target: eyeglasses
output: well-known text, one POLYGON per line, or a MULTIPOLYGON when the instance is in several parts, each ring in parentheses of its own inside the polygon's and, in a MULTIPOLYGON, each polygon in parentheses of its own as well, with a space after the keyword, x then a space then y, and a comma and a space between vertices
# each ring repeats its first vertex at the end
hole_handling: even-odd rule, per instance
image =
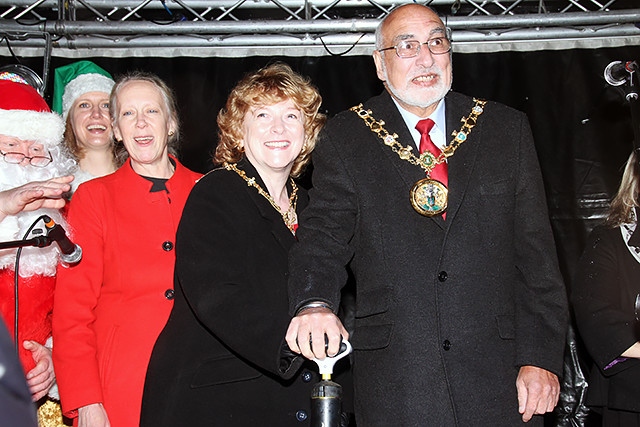
POLYGON ((432 54, 437 55, 448 53, 451 49, 451 41, 445 37, 437 37, 427 40, 426 42, 422 43, 416 40, 402 40, 394 46, 381 49, 379 49, 380 52, 388 50, 395 49, 397 56, 401 58, 409 58, 416 57, 420 52, 422 45, 426 45, 429 50, 432 54))
POLYGON ((21 153, 13 152, 9 152, 5 153, 0 150, 0 154, 4 157, 4 159, 7 163, 14 164, 18 164, 23 163, 24 159, 28 159, 31 165, 37 167, 45 167, 53 161, 52 157, 50 152, 48 152, 48 157, 42 156, 38 156, 28 157, 21 153))

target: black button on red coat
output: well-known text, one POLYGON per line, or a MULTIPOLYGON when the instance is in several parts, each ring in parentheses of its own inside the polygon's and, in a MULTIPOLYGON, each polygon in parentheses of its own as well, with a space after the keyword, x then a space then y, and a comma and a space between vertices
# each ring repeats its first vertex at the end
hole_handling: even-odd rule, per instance
POLYGON ((172 242, 170 241, 164 241, 162 245, 163 250, 167 251, 171 251, 172 250, 174 246, 172 242))
POLYGON ((174 299, 175 291, 172 289, 167 289, 164 294, 165 298, 169 300, 173 300, 174 299))

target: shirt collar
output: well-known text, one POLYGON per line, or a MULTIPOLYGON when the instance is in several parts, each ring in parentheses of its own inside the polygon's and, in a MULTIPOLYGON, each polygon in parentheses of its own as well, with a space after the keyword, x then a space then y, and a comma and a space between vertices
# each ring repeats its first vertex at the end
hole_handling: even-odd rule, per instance
POLYGON ((444 99, 440 100, 434 112, 429 117, 420 117, 402 108, 396 100, 392 97, 393 101, 398 109, 413 138, 415 146, 419 149, 421 134, 415 128, 419 120, 430 118, 435 122, 435 125, 429 134, 433 142, 438 148, 443 149, 448 144, 445 137, 446 133, 446 125, 445 104, 444 99))

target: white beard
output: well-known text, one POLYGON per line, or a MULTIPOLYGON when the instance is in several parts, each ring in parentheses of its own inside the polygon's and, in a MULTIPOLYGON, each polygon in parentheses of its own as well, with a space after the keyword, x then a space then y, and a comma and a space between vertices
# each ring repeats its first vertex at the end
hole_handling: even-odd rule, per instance
MULTIPOLYGON (((443 99, 452 87, 453 77, 451 73, 448 86, 443 82, 442 77, 444 71, 438 67, 434 66, 432 70, 416 70, 416 76, 422 72, 436 72, 440 77, 436 85, 428 90, 415 91, 409 87, 409 83, 405 81, 405 87, 400 88, 392 85, 389 79, 385 61, 383 58, 381 64, 386 86, 395 98, 409 105, 420 108, 427 108, 443 99)), ((410 81, 411 77, 406 80, 410 81)))
MULTIPOLYGON (((67 157, 60 154, 60 149, 57 147, 51 150, 54 161, 44 168, 39 168, 28 165, 24 166, 9 164, 0 159, 0 191, 15 188, 29 182, 46 180, 51 178, 70 174, 75 169, 75 162, 67 157)), ((67 231, 69 227, 59 211, 54 209, 40 209, 35 211, 22 212, 14 216, 9 216, 0 222, 0 242, 28 239, 38 235, 46 235, 44 224, 40 219, 33 229, 25 238, 25 233, 42 214, 50 217, 67 231)), ((34 247, 23 247, 19 264, 19 275, 23 277, 29 277, 37 274, 54 277, 59 257, 59 251, 55 243, 47 247, 42 248, 34 247)), ((0 249, 0 268, 7 268, 14 269, 18 248, 0 249)))

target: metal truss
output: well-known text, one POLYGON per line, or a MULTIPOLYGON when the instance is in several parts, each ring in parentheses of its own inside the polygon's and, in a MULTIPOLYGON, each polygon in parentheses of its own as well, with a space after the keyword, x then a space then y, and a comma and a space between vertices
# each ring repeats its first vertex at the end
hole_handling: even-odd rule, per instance
MULTIPOLYGON (((21 55, 42 55, 42 49, 52 55, 78 57, 102 55, 115 56, 216 56, 279 55, 300 56, 369 54, 373 48, 375 27, 392 8, 409 1, 369 0, 106 0, 0 0, 0 55, 6 55, 10 49, 19 50, 21 55)), ((437 11, 452 30, 455 52, 465 52, 512 50, 533 50, 632 45, 640 45, 640 10, 637 0, 433 0, 419 3, 429 5, 437 11)))

